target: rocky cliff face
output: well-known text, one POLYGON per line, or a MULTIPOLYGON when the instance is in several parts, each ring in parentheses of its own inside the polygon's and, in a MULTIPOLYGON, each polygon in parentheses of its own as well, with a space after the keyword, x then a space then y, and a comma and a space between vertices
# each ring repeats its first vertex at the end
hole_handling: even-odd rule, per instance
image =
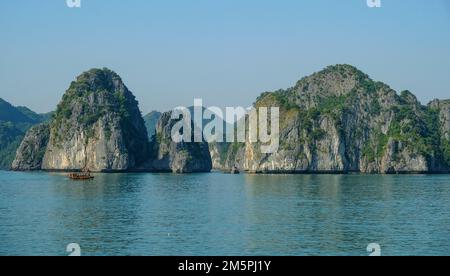
POLYGON ((149 165, 152 171, 170 172, 179 173, 210 172, 212 168, 212 163, 207 143, 187 143, 183 142, 179 143, 174 142, 171 137, 171 133, 172 127, 179 121, 171 119, 172 112, 167 112, 162 114, 156 126, 156 139, 152 142, 153 154, 152 159, 149 165))
POLYGON ((50 128, 48 124, 40 124, 30 129, 25 136, 19 147, 14 161, 13 162, 11 169, 14 170, 24 171, 39 170, 42 168, 42 163, 43 157, 45 153, 49 139, 50 133, 50 128))
MULTIPOLYGON (((193 147, 182 148, 181 150, 182 154, 189 154, 191 159, 196 156, 198 156, 197 167, 194 171, 201 172, 206 171, 210 171, 208 159, 210 158, 212 162, 212 168, 218 170, 224 169, 224 162, 226 158, 226 154, 228 147, 228 143, 212 143, 208 144, 210 154, 209 158, 204 151, 202 152, 205 145, 196 145, 193 147), (194 152, 200 150, 200 155, 194 152)), ((152 111, 144 117, 144 118, 150 141, 153 143, 157 136, 156 132, 158 121, 161 124, 174 124, 169 119, 168 113, 166 118, 164 120, 160 121, 162 114, 156 111, 152 111)), ((169 165, 166 164, 161 167, 161 163, 156 166, 160 170, 167 170, 172 171, 169 165)), ((203 119, 203 127, 212 121, 212 119, 203 119)), ((222 119, 220 119, 223 123, 223 129, 225 130, 232 126, 227 125, 222 119)), ((160 138, 164 128, 160 124, 159 130, 160 138)), ((192 106, 188 108, 192 115, 194 113, 194 107, 192 106)), ((191 162, 184 162, 188 167, 192 167, 191 162)), ((178 155, 179 150, 175 150, 172 156, 178 155)), ((178 168, 177 171, 184 171, 184 169, 178 168)), ((187 171, 191 171, 191 168, 186 168, 187 171)), ((159 161, 165 162, 163 158, 159 161)), ((195 127, 200 128, 200 126, 195 125, 195 127)), ((221 136, 225 134, 217 134, 221 136)), ((166 139, 170 137, 166 135, 166 139)), ((202 110, 205 112, 206 108, 202 110)))
POLYGON ((442 135, 443 140, 444 139, 450 139, 450 100, 434 100, 428 104, 428 107, 435 110, 435 111, 439 113, 440 130, 442 135))
POLYGON ((448 105, 441 106, 438 110, 422 106, 411 92, 405 91, 399 95, 385 84, 371 80, 367 75, 349 65, 338 65, 329 67, 322 71, 300 80, 293 88, 262 94, 257 100, 255 107, 267 107, 276 106, 280 107, 280 148, 275 154, 261 154, 260 145, 255 143, 233 144, 230 148, 226 163, 228 167, 236 166, 243 170, 254 172, 332 172, 344 173, 354 171, 370 173, 445 172, 449 171, 448 153, 445 152, 445 141, 439 137, 445 137, 445 131, 448 127, 448 105), (437 126, 440 120, 443 127, 437 126))
POLYGON ((77 170, 88 169, 95 172, 106 171, 125 171, 139 168, 149 157, 149 147, 145 125, 138 107, 138 103, 117 74, 107 69, 94 69, 80 75, 70 86, 58 107, 54 119, 50 125, 50 139, 42 163, 42 170, 77 170))
POLYGON ((156 126, 162 114, 160 112, 156 111, 153 111, 144 116, 145 125, 147 130, 149 141, 152 141, 156 133, 156 126))
POLYGON ((136 100, 117 74, 107 69, 94 69, 79 76, 65 94, 49 126, 39 126, 28 132, 19 149, 13 167, 18 170, 80 170, 85 168, 94 171, 123 171, 134 170, 183 173, 196 172, 209 172, 213 166, 219 169, 230 169, 234 167, 244 171, 266 173, 345 173, 349 172, 380 173, 450 173, 450 101, 435 100, 426 106, 421 105, 413 94, 407 90, 399 94, 385 84, 371 80, 367 75, 349 65, 338 65, 329 67, 301 80, 292 88, 262 94, 255 103, 255 107, 280 107, 280 146, 277 152, 270 154, 263 154, 259 143, 225 143, 174 143, 171 138, 171 130, 176 121, 171 119, 171 112, 162 114, 157 124, 154 139, 149 143, 146 129, 136 100))
POLYGON ((227 154, 229 149, 230 143, 220 142, 209 143, 209 149, 212 162, 213 169, 218 170, 226 170, 227 168, 226 164, 227 154))
POLYGON ((435 111, 438 115, 439 119, 434 122, 440 122, 439 126, 442 152, 443 158, 448 166, 450 163, 450 100, 433 100, 428 106, 430 109, 435 111))
POLYGON ((134 171, 149 171, 185 173, 196 172, 209 172, 211 168, 211 161, 206 143, 173 143, 170 136, 172 126, 177 122, 170 119, 170 112, 163 115, 156 113, 150 115, 148 119, 157 120, 153 117, 160 117, 150 144, 145 124, 138 107, 138 103, 117 74, 107 69, 94 69, 80 75, 70 86, 64 95, 49 125, 41 125, 30 130, 27 134, 16 154, 13 169, 18 170, 50 170, 75 171, 87 169, 93 172, 134 171))

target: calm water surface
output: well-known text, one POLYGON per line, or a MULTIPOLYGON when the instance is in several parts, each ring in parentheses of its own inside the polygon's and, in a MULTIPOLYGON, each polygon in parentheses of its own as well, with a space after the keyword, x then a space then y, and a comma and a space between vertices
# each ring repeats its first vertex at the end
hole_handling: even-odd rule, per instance
POLYGON ((0 172, 0 255, 67 255, 65 250, 68 243, 79 243, 84 255, 367 255, 366 248, 369 243, 380 243, 383 255, 450 255, 450 175, 424 176, 415 175, 401 176, 323 175, 225 175, 220 173, 185 175, 157 174, 100 174, 91 182, 72 182, 62 174, 0 172))

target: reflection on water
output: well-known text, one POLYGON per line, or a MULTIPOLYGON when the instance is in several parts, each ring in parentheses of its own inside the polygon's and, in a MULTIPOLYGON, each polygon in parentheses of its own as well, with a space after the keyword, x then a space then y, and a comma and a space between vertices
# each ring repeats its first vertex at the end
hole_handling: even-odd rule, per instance
POLYGON ((217 173, 186 175, 158 174, 98 174, 92 182, 73 182, 61 174, 0 172, 0 255, 65 255, 65 245, 74 242, 80 244, 84 255, 367 255, 366 248, 369 243, 380 243, 383 255, 428 255, 439 254, 450 255, 450 182, 448 176, 418 176, 308 175, 226 175, 217 173))

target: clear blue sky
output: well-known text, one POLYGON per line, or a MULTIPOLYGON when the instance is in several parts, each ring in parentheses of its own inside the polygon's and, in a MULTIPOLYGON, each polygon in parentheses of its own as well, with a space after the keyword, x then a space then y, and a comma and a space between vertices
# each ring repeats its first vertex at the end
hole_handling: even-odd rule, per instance
POLYGON ((383 0, 381 9, 368 9, 365 0, 162 0, 83 0, 81 9, 68 9, 65 0, 0 0, 0 96, 15 105, 25 105, 39 112, 53 110, 70 83, 79 73, 93 67, 108 67, 119 73, 138 99, 143 113, 153 110, 166 110, 179 105, 192 105, 194 97, 202 97, 206 105, 231 106, 250 105, 261 92, 290 87, 300 78, 332 64, 345 63, 355 65, 375 79, 383 81, 397 90, 410 89, 424 104, 433 98, 450 98, 450 0, 383 0))

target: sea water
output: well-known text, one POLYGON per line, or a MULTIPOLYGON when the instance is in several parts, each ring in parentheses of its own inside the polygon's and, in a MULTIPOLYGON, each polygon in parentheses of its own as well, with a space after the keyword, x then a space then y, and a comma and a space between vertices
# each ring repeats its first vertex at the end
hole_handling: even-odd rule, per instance
POLYGON ((367 246, 373 243, 380 245, 382 255, 450 255, 450 176, 446 175, 235 175, 217 173, 184 175, 164 174, 96 174, 94 180, 83 182, 70 181, 65 174, 4 172, 0 173, 0 255, 67 255, 67 244, 75 243, 80 246, 81 255, 149 255, 153 256, 196 255, 368 255, 367 246))

